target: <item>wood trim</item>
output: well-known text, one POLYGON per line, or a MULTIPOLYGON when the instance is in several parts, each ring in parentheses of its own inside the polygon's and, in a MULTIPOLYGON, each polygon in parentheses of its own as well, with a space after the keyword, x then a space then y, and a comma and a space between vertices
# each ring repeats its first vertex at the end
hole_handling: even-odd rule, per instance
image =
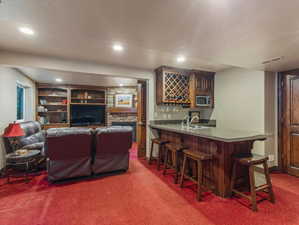
POLYGON ((284 171, 285 171, 284 166, 282 161, 283 147, 283 138, 282 134, 283 126, 283 95, 282 97, 283 89, 283 77, 284 77, 283 73, 278 73, 278 78, 277 85, 278 91, 277 89, 278 101, 278 112, 277 116, 278 134, 278 166, 279 170, 284 171))
POLYGON ((137 109, 135 108, 127 108, 115 107, 111 107, 110 109, 109 107, 107 111, 112 114, 115 113, 130 113, 135 114, 137 113, 137 109))
POLYGON ((106 87, 100 86, 81 85, 64 84, 59 85, 59 84, 42 83, 37 83, 37 88, 57 88, 74 89, 79 89, 96 90, 103 90, 103 91, 107 89, 106 87))

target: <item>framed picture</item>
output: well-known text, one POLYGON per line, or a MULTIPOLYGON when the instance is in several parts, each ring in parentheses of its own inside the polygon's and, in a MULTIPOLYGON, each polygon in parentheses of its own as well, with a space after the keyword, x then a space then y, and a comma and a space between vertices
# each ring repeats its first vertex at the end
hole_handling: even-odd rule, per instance
POLYGON ((115 107, 125 107, 130 108, 132 107, 133 99, 133 95, 129 94, 116 94, 115 97, 115 107))

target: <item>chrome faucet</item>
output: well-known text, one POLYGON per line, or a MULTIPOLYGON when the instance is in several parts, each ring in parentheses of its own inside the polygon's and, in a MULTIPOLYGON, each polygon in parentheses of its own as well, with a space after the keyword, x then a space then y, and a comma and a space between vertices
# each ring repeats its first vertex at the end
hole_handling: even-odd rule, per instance
POLYGON ((184 128, 185 124, 186 121, 186 127, 189 128, 190 124, 190 118, 188 115, 184 117, 181 123, 182 128, 184 128))

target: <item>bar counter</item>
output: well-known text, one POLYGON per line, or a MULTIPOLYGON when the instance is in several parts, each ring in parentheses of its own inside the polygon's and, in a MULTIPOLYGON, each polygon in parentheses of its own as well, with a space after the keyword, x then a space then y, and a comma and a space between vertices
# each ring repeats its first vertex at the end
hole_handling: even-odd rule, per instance
MULTIPOLYGON (((230 188, 231 174, 233 159, 233 155, 238 154, 246 154, 251 153, 254 142, 266 140, 267 135, 255 132, 224 129, 220 129, 216 127, 207 127, 194 129, 194 128, 184 128, 179 124, 150 124, 150 128, 157 131, 159 138, 169 141, 173 143, 182 144, 186 146, 191 150, 213 154, 213 161, 204 167, 205 175, 204 183, 213 190, 216 195, 223 197, 230 197, 230 188)), ((238 175, 248 175, 246 168, 240 168, 238 171, 238 175)))

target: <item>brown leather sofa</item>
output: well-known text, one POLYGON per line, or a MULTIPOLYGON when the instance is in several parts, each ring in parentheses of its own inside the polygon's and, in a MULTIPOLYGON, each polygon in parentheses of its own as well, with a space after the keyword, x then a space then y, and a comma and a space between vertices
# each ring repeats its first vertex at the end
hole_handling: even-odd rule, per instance
POLYGON ((123 170, 127 170, 129 165, 129 152, 132 142, 132 127, 111 127, 109 128, 101 128, 94 130, 86 128, 53 128, 48 130, 45 145, 45 153, 47 157, 48 181, 56 181, 71 178, 85 176, 89 176, 93 174, 123 170))
POLYGON ((95 152, 94 159, 92 165, 92 169, 95 174, 122 170, 125 171, 129 168, 129 150, 132 144, 132 132, 133 132, 131 127, 110 127, 108 128, 100 128, 96 129, 95 134, 95 152))
POLYGON ((75 177, 88 176, 92 174, 91 167, 91 158, 93 138, 93 130, 86 128, 52 128, 47 131, 47 134, 45 146, 45 151, 47 158, 48 181, 55 181, 75 177))

